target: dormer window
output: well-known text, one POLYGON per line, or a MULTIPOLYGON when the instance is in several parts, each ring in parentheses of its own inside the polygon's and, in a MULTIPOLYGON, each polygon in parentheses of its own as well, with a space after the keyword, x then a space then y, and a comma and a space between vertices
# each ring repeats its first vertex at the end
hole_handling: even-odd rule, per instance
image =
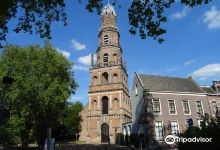
POLYGON ((107 45, 109 41, 108 35, 104 35, 104 44, 107 45))

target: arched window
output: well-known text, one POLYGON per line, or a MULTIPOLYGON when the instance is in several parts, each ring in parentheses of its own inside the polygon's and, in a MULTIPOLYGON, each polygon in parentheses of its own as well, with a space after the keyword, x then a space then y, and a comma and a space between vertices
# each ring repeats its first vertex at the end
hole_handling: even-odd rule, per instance
POLYGON ((104 35, 104 44, 107 45, 109 41, 108 35, 104 35))
POLYGON ((102 83, 108 83, 108 73, 106 72, 105 71, 102 75, 102 83))
POLYGON ((108 97, 106 96, 105 95, 102 99, 102 114, 108 114, 108 97))
POLYGON ((92 110, 96 110, 97 108, 97 102, 98 101, 94 100, 92 102, 92 110))
POLYGON ((117 73, 114 73, 113 76, 113 82, 117 82, 118 81, 118 77, 117 73))
POLYGON ((92 80, 93 84, 93 85, 97 85, 98 81, 98 77, 97 76, 93 76, 92 80))

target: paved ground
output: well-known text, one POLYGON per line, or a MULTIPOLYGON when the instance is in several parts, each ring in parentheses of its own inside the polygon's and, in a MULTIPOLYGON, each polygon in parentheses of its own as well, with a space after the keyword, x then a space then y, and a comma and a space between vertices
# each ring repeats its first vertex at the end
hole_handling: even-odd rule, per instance
POLYGON ((85 144, 77 145, 73 144, 71 145, 67 145, 63 146, 59 149, 59 147, 57 150, 132 150, 131 148, 123 146, 111 145, 104 145, 106 144, 99 145, 85 144))

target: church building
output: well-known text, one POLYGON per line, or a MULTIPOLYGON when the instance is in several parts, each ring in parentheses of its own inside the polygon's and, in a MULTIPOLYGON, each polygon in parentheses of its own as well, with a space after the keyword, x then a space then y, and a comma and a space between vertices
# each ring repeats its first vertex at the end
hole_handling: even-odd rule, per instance
POLYGON ((88 143, 103 143, 107 142, 116 143, 117 138, 116 138, 118 134, 122 133, 122 125, 126 123, 131 121, 131 106, 128 87, 128 76, 126 66, 123 62, 122 57, 122 49, 120 45, 120 36, 116 21, 117 16, 113 6, 109 4, 103 7, 101 15, 101 25, 100 30, 98 36, 99 40, 98 47, 96 52, 97 60, 95 64, 93 54, 91 60, 90 75, 89 98, 88 103, 80 114, 82 119, 81 126, 80 141, 85 141, 88 143))

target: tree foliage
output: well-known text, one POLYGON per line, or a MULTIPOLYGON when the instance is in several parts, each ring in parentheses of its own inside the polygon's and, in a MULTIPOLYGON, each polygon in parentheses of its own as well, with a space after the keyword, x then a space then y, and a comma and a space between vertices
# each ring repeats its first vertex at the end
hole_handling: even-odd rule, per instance
POLYGON ((25 32, 30 33, 30 34, 34 32, 40 35, 41 38, 51 38, 50 33, 51 23, 54 21, 62 21, 65 25, 67 24, 66 19, 66 14, 64 10, 65 6, 64 0, 10 0, 4 1, 6 0, 1 0, 0 3, 0 40, 6 40, 6 34, 8 31, 8 22, 13 19, 16 19, 17 23, 13 30, 17 33, 21 32, 21 31, 25 32))
POLYGON ((81 130, 80 125, 81 118, 80 118, 79 114, 82 110, 83 109, 83 105, 81 102, 77 101, 78 102, 70 103, 65 107, 65 108, 63 112, 59 117, 59 124, 58 122, 57 126, 53 132, 53 137, 54 137, 58 140, 72 139, 76 139, 76 134, 79 134, 80 130, 81 130))
MULTIPOLYGON (((54 21, 62 21, 67 26, 67 16, 65 10, 65 1, 63 0, 6 0, 8 1, 2 0, 0 2, 0 41, 6 40, 6 35, 8 32, 8 22, 14 18, 18 23, 15 25, 14 30, 17 33, 22 31, 30 34, 34 32, 40 35, 41 38, 51 38, 50 32, 51 30, 51 23, 54 21)), ((128 10, 128 14, 129 22, 131 26, 129 30, 131 34, 136 34, 138 31, 140 38, 144 39, 148 37, 152 37, 155 41, 156 40, 160 43, 164 41, 162 35, 166 34, 166 29, 162 28, 160 24, 167 22, 167 17, 165 13, 166 9, 169 9, 175 2, 175 0, 133 0, 129 9, 128 10)), ((89 12, 97 11, 99 15, 103 6, 104 0, 88 0, 86 8, 89 12)), ((212 0, 180 0, 180 3, 184 6, 192 8, 199 5, 206 4, 212 0)), ((114 0, 113 5, 121 6, 119 0, 114 0)), ((80 2, 82 0, 76 0, 80 2)))
POLYGON ((202 120, 201 128, 193 126, 188 128, 182 135, 181 133, 181 137, 190 138, 195 138, 193 137, 201 138, 199 137, 208 138, 212 138, 211 142, 205 143, 192 143, 187 142, 183 143, 178 143, 178 146, 179 150, 193 150, 197 149, 202 150, 208 150, 206 149, 215 150, 220 149, 220 112, 217 112, 215 116, 211 116, 207 114, 202 117, 203 122, 202 120))
MULTIPOLYGON (((19 135, 21 141, 25 146, 28 142, 32 135, 29 133, 33 133, 34 138, 40 143, 43 142, 46 135, 46 127, 54 127, 58 121, 58 116, 64 109, 67 104, 67 100, 72 93, 77 89, 77 85, 74 79, 73 73, 71 70, 73 64, 67 60, 64 56, 56 51, 57 50, 48 44, 42 48, 38 45, 25 47, 13 46, 8 46, 4 49, 3 53, 0 58, 0 80, 5 76, 9 76, 14 78, 14 82, 7 90, 5 96, 5 100, 4 104, 9 108, 11 116, 9 124, 10 123, 18 123, 19 135), (13 118, 18 118, 19 123, 15 121, 11 120, 13 118)), ((4 89, 4 85, 0 82, 0 97, 2 97, 4 89)), ((5 125, 7 131, 9 126, 5 125)))
POLYGON ((82 110, 83 108, 83 104, 80 102, 76 102, 74 103, 73 103, 66 107, 66 117, 63 117, 63 123, 67 129, 67 135, 70 136, 71 136, 77 133, 77 135, 80 131, 80 122, 81 118, 80 118, 79 114, 82 110))

